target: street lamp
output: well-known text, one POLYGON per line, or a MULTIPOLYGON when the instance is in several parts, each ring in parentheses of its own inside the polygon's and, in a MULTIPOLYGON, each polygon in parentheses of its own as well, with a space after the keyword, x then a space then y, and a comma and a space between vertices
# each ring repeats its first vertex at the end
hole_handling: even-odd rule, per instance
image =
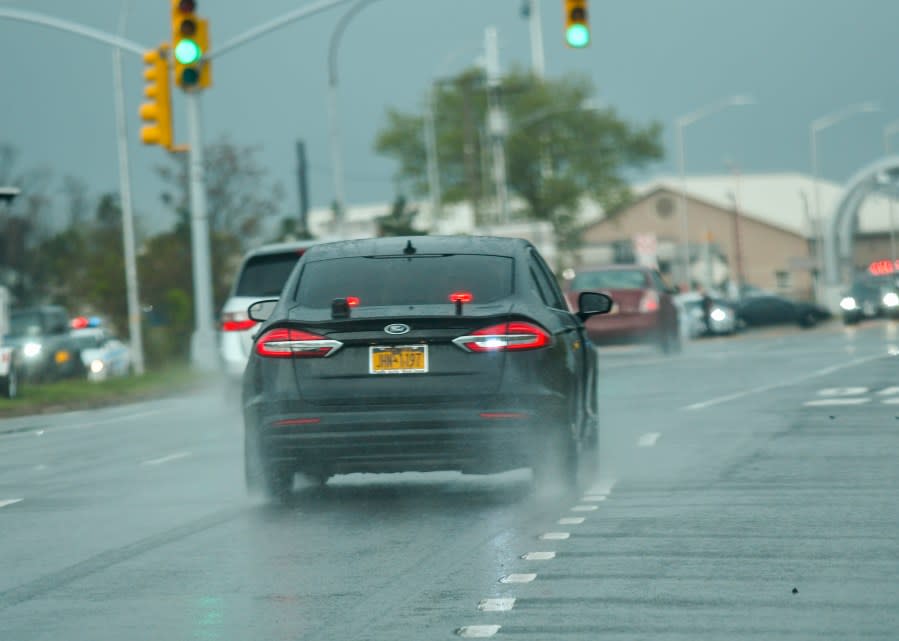
POLYGON ((687 290, 691 289, 690 275, 689 224, 686 177, 685 129, 698 121, 730 108, 757 104, 752 97, 745 95, 734 95, 700 108, 676 119, 675 124, 676 143, 678 150, 678 166, 680 182, 680 195, 683 253, 682 265, 683 275, 683 284, 687 290))
POLYGON ((812 121, 810 125, 810 150, 813 178, 813 189, 815 216, 817 222, 816 245, 816 261, 818 273, 818 299, 821 295, 820 286, 820 276, 824 270, 823 257, 824 233, 824 223, 820 205, 820 193, 817 145, 817 137, 820 132, 859 114, 877 112, 881 110, 875 102, 864 102, 850 105, 842 109, 812 121))

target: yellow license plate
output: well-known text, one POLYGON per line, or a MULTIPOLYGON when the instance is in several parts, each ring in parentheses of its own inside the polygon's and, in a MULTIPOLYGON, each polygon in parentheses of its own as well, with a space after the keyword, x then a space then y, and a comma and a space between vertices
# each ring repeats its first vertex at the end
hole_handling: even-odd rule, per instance
POLYGON ((428 369, 428 354, 426 345, 409 345, 405 346, 370 346, 370 374, 395 374, 426 373, 428 369))

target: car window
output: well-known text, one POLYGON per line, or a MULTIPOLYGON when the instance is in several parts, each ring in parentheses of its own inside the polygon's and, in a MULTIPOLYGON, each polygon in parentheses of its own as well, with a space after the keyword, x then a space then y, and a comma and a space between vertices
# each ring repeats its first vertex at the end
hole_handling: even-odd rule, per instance
POLYGON ((439 256, 394 257, 351 257, 311 262, 305 266, 299 282, 296 300, 304 307, 317 308, 329 308, 334 298, 355 297, 361 306, 371 306, 448 303, 451 294, 461 292, 471 294, 473 303, 490 303, 509 296, 513 291, 513 262, 511 258, 485 255, 443 255, 439 256))
POLYGON ((236 285, 234 296, 261 298, 279 296, 289 276, 300 257, 302 252, 296 251, 291 251, 282 253, 251 256, 245 263, 236 285))
POLYGON ((646 274, 641 270, 609 270, 607 271, 595 271, 578 273, 573 280, 571 286, 573 290, 634 289, 645 289, 648 284, 646 274))
POLYGON ((13 313, 10 318, 10 326, 9 335, 14 337, 27 336, 37 336, 43 333, 42 319, 40 313, 36 312, 22 312, 18 313, 13 313))
POLYGON ((532 250, 531 255, 536 272, 535 276, 541 284, 541 288, 545 290, 547 299, 547 305, 556 309, 568 309, 564 297, 552 272, 538 253, 532 250))

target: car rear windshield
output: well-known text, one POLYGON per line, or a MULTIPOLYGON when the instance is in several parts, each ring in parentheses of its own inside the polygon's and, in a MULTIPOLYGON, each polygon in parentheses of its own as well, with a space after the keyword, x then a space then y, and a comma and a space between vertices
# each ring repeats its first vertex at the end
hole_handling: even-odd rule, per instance
POLYGON ((355 297, 360 306, 418 305, 450 303, 450 296, 455 293, 471 294, 471 303, 488 303, 510 296, 513 290, 512 258, 489 255, 450 255, 413 257, 351 257, 313 262, 305 267, 298 287, 297 300, 302 306, 310 308, 328 308, 335 298, 355 297))
POLYGON ((644 289, 648 286, 646 275, 642 270, 610 270, 608 271, 583 272, 576 275, 572 282, 571 289, 578 291, 590 290, 627 289, 644 289))
POLYGON ((253 256, 247 260, 241 273, 236 287, 235 296, 250 297, 274 297, 279 296, 292 270, 302 254, 302 250, 295 250, 286 252, 253 256))

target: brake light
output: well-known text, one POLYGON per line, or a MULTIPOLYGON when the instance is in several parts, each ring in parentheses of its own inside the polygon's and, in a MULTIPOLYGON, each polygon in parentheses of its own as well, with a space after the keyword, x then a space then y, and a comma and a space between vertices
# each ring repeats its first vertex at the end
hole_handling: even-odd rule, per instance
POLYGON ((476 331, 471 334, 454 339, 453 343, 466 351, 479 353, 488 352, 538 349, 550 344, 550 334, 535 324, 522 321, 512 321, 512 322, 495 325, 476 331))
POLYGON ((660 307, 660 300, 658 294, 653 289, 645 293, 640 302, 639 309, 640 313, 649 313, 658 311, 660 307))
POLYGON ((350 307, 355 307, 359 306, 361 302, 359 297, 352 296, 348 296, 344 299, 347 301, 347 305, 350 307))
POLYGON ((222 330, 226 332, 237 331, 243 331, 251 329, 256 325, 256 322, 249 318, 247 314, 243 312, 227 312, 222 314, 222 330))
POLYGON ((473 295, 469 292, 455 292, 450 294, 449 300, 454 303, 469 303, 473 301, 473 295))
POLYGON ((259 356, 274 358, 324 358, 330 356, 340 349, 344 345, 339 341, 327 339, 319 335, 295 329, 277 328, 268 331, 258 339, 255 345, 255 351, 259 356))

